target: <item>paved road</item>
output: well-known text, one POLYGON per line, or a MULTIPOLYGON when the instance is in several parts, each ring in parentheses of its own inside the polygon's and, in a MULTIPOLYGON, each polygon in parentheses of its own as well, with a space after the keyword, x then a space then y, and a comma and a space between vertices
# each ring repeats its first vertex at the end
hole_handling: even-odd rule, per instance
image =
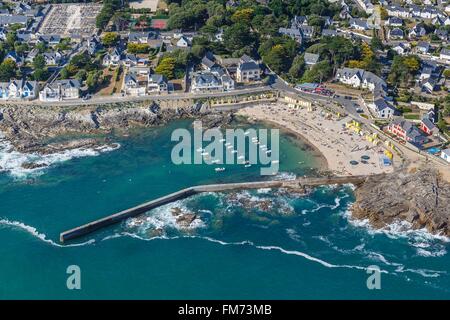
POLYGON ((95 96, 88 100, 84 101, 80 99, 54 102, 43 102, 38 100, 26 101, 11 101, 13 100, 0 101, 0 104, 6 104, 35 105, 63 106, 78 105, 83 105, 102 104, 109 103, 141 101, 154 100, 175 100, 196 98, 196 99, 231 96, 243 94, 250 94, 264 92, 272 89, 272 86, 261 86, 259 87, 254 87, 235 90, 234 91, 215 93, 199 93, 201 94, 185 93, 181 92, 177 93, 157 95, 149 95, 137 97, 135 96, 123 96, 119 93, 107 96, 95 96))
MULTIPOLYGON (((287 83, 282 79, 276 75, 272 74, 270 79, 271 87, 278 90, 292 93, 311 101, 317 101, 326 104, 327 106, 335 108, 333 105, 341 105, 346 113, 350 114, 356 118, 360 119, 367 120, 367 119, 362 118, 356 110, 360 106, 358 100, 352 100, 346 99, 342 96, 329 97, 320 95, 303 92, 297 90, 287 83)), ((343 111, 337 109, 335 111, 343 111)))

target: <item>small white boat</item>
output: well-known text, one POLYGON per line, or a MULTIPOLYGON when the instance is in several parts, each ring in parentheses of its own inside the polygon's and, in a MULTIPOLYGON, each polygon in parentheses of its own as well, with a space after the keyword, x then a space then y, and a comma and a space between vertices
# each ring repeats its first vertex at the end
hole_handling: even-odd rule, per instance
POLYGON ((218 141, 220 142, 224 142, 227 141, 223 138, 222 138, 218 141))
POLYGON ((233 154, 237 153, 237 150, 232 150, 231 153, 233 154))
POLYGON ((234 147, 230 145, 226 147, 228 148, 226 149, 232 149, 234 147))
POLYGON ((220 160, 219 159, 215 159, 211 161, 211 163, 216 164, 220 162, 220 160))
POLYGON ((262 144, 263 145, 260 145, 261 150, 262 148, 266 148, 266 145, 262 144))
POLYGON ((200 148, 196 149, 197 152, 202 152, 206 149, 200 148))
POLYGON ((245 164, 244 167, 249 168, 247 167, 251 167, 251 164, 245 164))
POLYGON ((266 153, 267 154, 271 153, 272 151, 271 150, 267 150, 266 153))
POLYGON ((230 146, 232 144, 228 142, 224 144, 226 145, 224 146, 230 146))
POLYGON ((239 155, 237 159, 242 159, 246 158, 242 155, 240 155, 240 157, 239 155))
POLYGON ((210 154, 207 152, 202 152, 201 154, 202 156, 206 156, 210 154))
POLYGON ((218 167, 220 168, 215 168, 216 173, 217 172, 220 172, 225 171, 225 168, 223 167, 218 167))
POLYGON ((243 133, 245 134, 243 135, 247 135, 251 132, 247 131, 243 133))
POLYGON ((271 162, 272 164, 276 164, 279 163, 279 160, 272 160, 271 162))

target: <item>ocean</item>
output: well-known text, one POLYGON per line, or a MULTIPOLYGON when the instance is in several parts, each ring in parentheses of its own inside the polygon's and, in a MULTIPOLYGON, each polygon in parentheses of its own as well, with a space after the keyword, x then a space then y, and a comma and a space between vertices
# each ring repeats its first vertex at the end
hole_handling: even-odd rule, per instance
MULTIPOLYGON (((348 209, 354 201, 352 185, 317 187, 308 195, 286 193, 282 190, 259 190, 201 194, 169 204, 64 245, 59 244, 59 233, 76 226, 192 185, 265 179, 260 176, 258 166, 226 165, 226 171, 216 172, 213 165, 175 165, 169 160, 173 143, 169 138, 175 128, 191 128, 191 121, 175 121, 164 127, 137 130, 128 137, 111 136, 121 147, 92 150, 76 150, 56 155, 43 157, 12 152, 6 141, 0 143, 0 241, 0 299, 412 299, 450 299, 449 246, 447 239, 431 235, 424 231, 409 231, 401 224, 394 225, 388 230, 377 231, 370 228, 365 221, 351 221, 348 209), (67 289, 67 267, 77 265, 81 272, 81 290, 67 289), (196 213, 197 217, 189 228, 181 228, 173 214, 174 210, 196 213), (380 289, 368 289, 367 280, 372 274, 370 265, 380 268, 380 289), (51 165, 44 169, 24 170, 19 165, 32 159, 51 165)), ((319 157, 312 148, 287 133, 282 133, 280 144, 280 171, 274 179, 291 179, 296 176, 315 175, 322 165, 319 157)))

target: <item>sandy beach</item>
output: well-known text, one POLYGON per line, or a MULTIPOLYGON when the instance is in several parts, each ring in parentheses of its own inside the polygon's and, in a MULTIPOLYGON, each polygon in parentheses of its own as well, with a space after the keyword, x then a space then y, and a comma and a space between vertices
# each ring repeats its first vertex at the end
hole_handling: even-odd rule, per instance
POLYGON ((327 115, 323 109, 317 108, 309 112, 306 108, 294 109, 280 103, 274 104, 264 104, 245 108, 238 111, 238 115, 247 117, 250 120, 265 121, 295 133, 302 137, 315 147, 325 158, 328 165, 328 169, 337 175, 366 175, 393 172, 393 165, 385 166, 382 161, 384 149, 382 145, 375 146, 364 137, 351 130, 346 128, 344 125, 352 119, 349 117, 343 117, 339 118, 335 115, 327 115), (361 159, 362 155, 367 159, 361 159))

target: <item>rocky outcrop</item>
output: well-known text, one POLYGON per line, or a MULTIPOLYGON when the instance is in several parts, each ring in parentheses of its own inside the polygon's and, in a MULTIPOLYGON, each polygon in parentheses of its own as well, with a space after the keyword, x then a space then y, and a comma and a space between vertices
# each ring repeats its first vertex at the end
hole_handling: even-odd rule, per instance
POLYGON ((382 228, 396 221, 408 221, 414 229, 426 228, 430 233, 450 236, 450 184, 442 179, 436 169, 430 168, 423 168, 412 171, 401 170, 388 175, 370 177, 355 190, 356 201, 352 208, 352 217, 359 219, 368 219, 374 228, 382 228))
POLYGON ((176 222, 179 227, 184 229, 186 228, 190 228, 192 223, 194 222, 197 217, 197 215, 191 212, 186 212, 181 209, 177 207, 173 208, 172 208, 171 212, 174 217, 176 218, 176 222))
MULTIPOLYGON (((218 126, 228 123, 233 119, 229 113, 217 113, 200 111, 195 107, 161 108, 157 104, 146 102, 125 102, 119 103, 63 107, 59 106, 49 106, 5 105, 0 108, 0 130, 16 149, 23 152, 57 152, 58 145, 49 146, 47 138, 76 133, 98 134, 113 132, 124 132, 135 127, 147 127, 161 125, 175 119, 192 118, 202 118, 204 127, 218 126)), ((63 149, 67 147, 63 145, 59 146, 63 149)))

